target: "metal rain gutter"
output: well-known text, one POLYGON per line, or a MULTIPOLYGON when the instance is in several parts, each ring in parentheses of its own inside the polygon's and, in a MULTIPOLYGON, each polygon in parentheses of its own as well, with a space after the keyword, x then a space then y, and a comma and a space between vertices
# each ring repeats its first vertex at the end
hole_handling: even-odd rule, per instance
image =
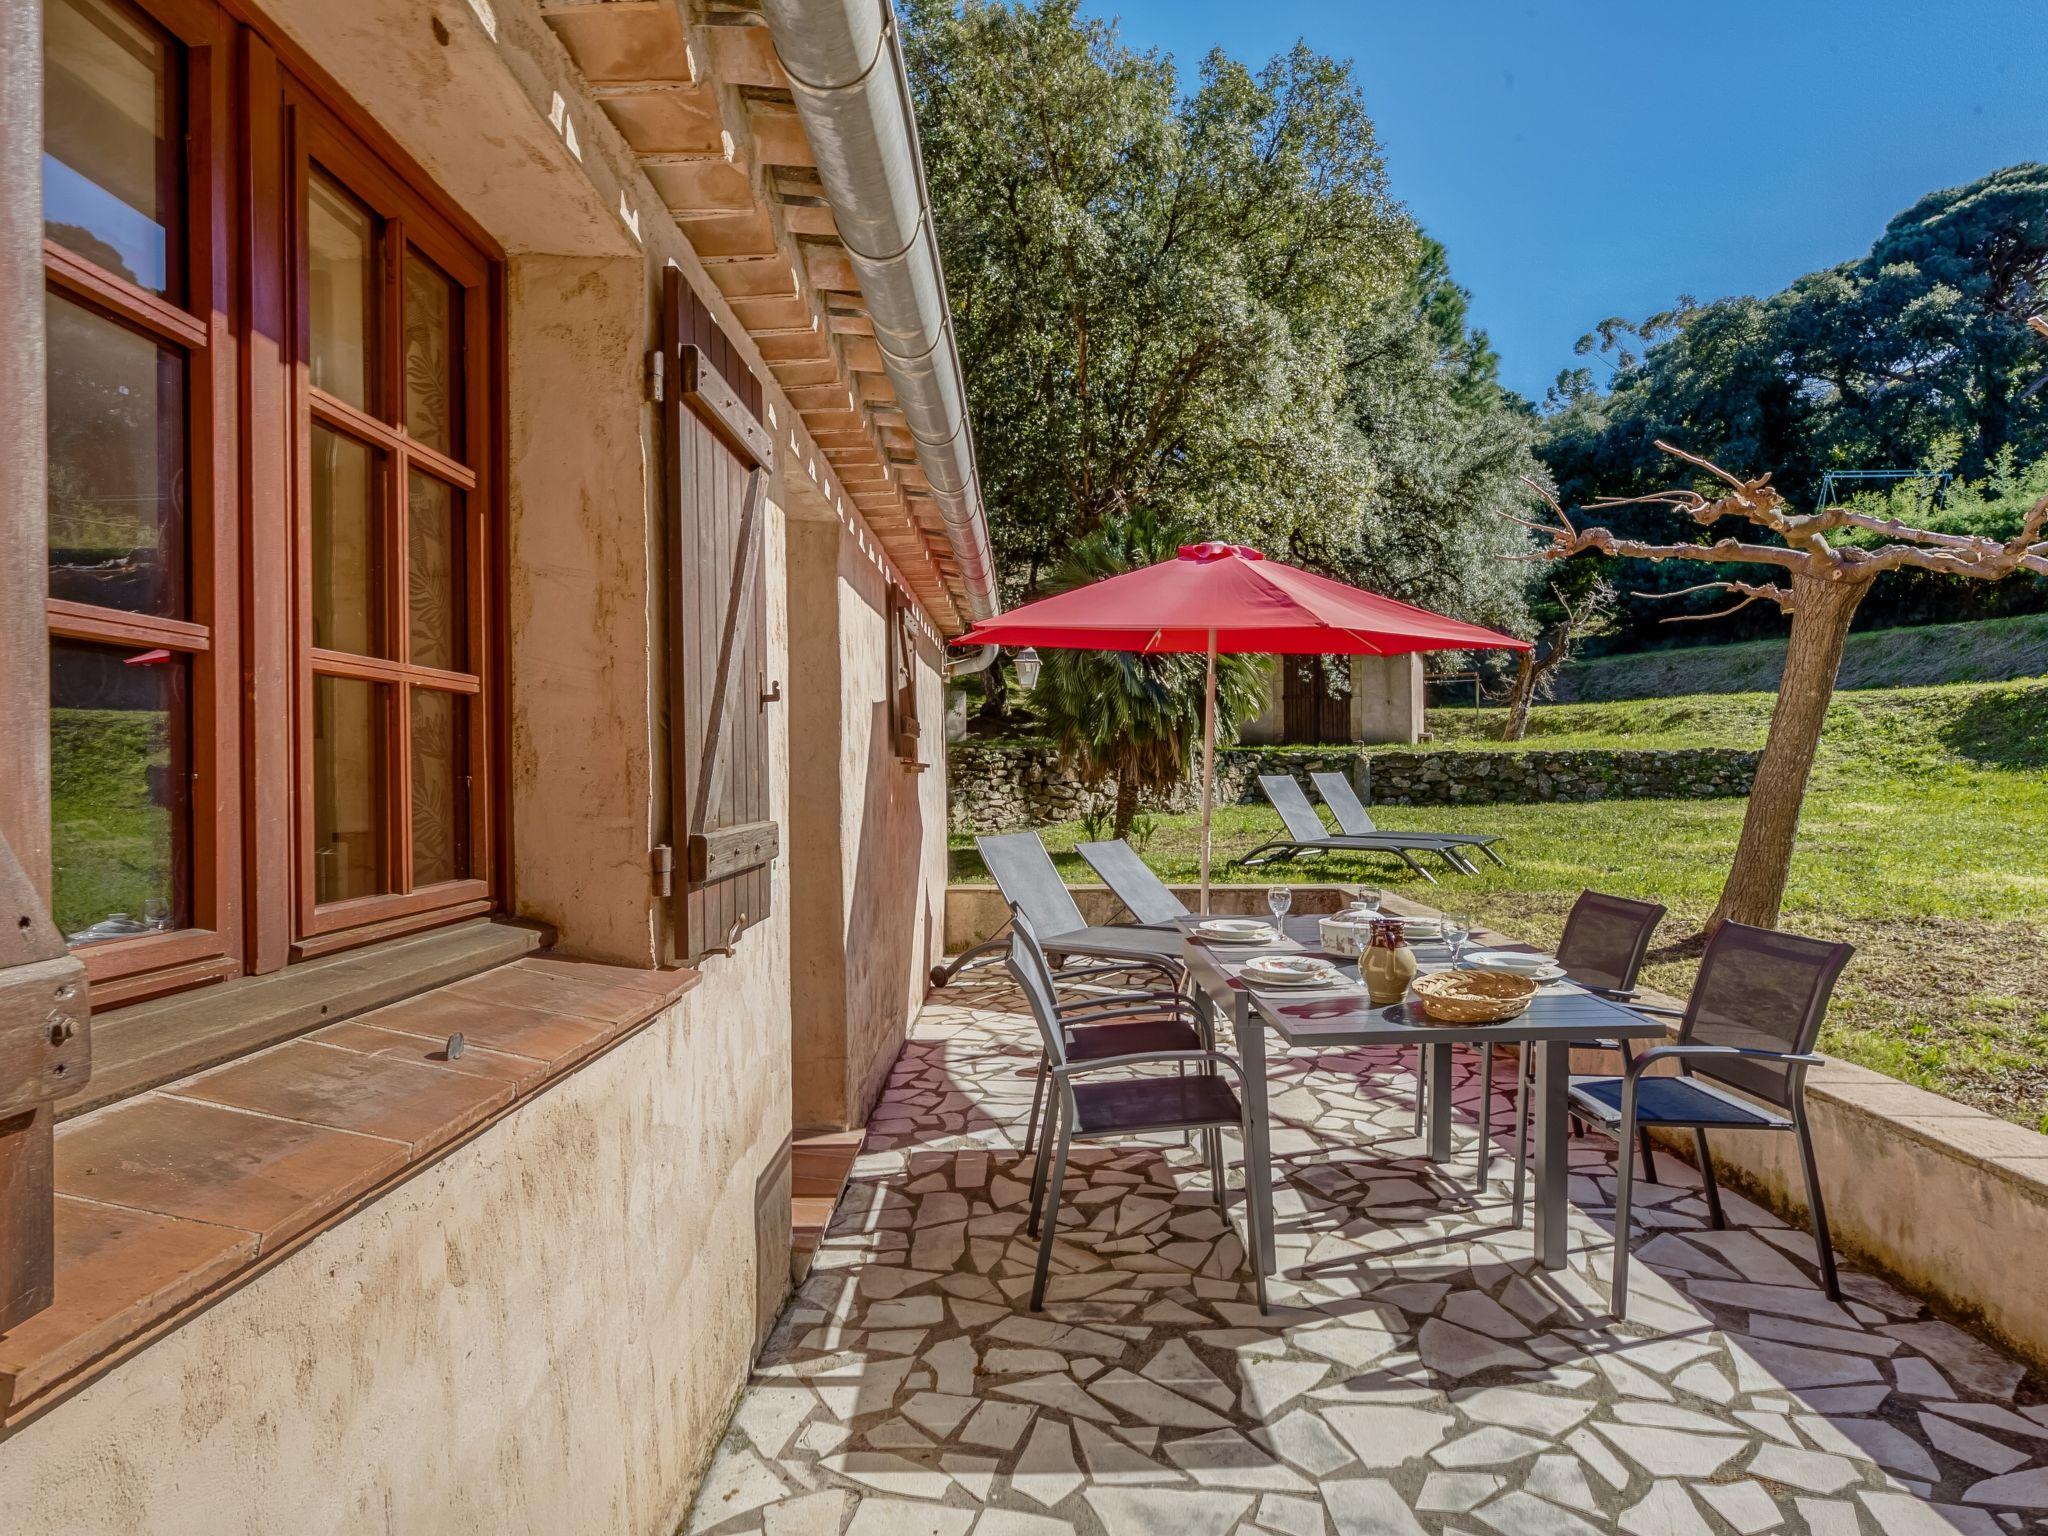
POLYGON ((873 320, 877 342, 960 571, 972 622, 995 616, 999 604, 962 378, 932 221, 907 77, 888 0, 762 0, 776 52, 787 74, 835 219, 873 320))

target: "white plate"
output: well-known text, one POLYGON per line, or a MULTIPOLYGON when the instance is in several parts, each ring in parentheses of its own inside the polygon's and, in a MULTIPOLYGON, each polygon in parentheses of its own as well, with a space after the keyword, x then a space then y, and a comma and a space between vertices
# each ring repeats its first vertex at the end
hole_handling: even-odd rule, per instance
POLYGON ((1508 974, 1543 981, 1560 980, 1565 974, 1552 958, 1546 955, 1491 951, 1480 951, 1466 953, 1459 962, 1460 969, 1508 974))
POLYGON ((1308 957, 1292 956, 1263 956, 1247 962, 1240 972, 1247 979, 1262 985, 1293 986, 1323 986, 1335 984, 1343 978, 1335 966, 1308 957))
POLYGON ((1195 931, 1198 937, 1211 942, 1250 944, 1264 944, 1276 942, 1280 935, 1272 925, 1255 919, 1221 919, 1206 921, 1198 925, 1195 931))

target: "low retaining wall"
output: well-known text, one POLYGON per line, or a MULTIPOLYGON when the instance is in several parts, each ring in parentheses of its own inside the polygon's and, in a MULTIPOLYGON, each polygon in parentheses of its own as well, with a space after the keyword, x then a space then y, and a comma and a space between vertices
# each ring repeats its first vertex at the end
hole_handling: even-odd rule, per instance
MULTIPOLYGON (((1708 798, 1744 795, 1751 786, 1759 753, 1727 749, 1522 751, 1502 749, 1410 751, 1235 747, 1217 756, 1218 798, 1223 803, 1254 803, 1262 800, 1254 780, 1259 773, 1347 772, 1373 804, 1416 805, 1590 801, 1619 798, 1708 798)), ((985 833, 1073 820, 1111 808, 1113 786, 1082 786, 1059 766, 1049 746, 1035 742, 982 743, 968 740, 949 747, 949 831, 985 833)), ((1148 797, 1146 810, 1185 813, 1198 809, 1198 786, 1186 782, 1164 797, 1148 797)))
MULTIPOLYGON (((1806 1079, 1810 1121, 1833 1238, 1840 1252, 1941 1307, 2040 1370, 2048 1371, 2048 1285, 2042 1284, 2040 1256, 2048 1253, 2048 1137, 1853 1064, 1830 1059, 1806 1079)), ((1808 1220, 1795 1138, 1784 1134, 1716 1131, 1711 1138, 1716 1167, 1725 1179, 1802 1228, 1808 1220)), ((998 929, 1005 909, 991 885, 950 885, 944 929, 948 953, 956 953, 998 929)), ((1947 1373, 1976 1388, 1975 1374, 1990 1369, 1962 1334, 1920 1341, 1947 1373)), ((1212 887, 1212 908, 1220 913, 1264 912, 1264 886, 1212 887)), ((1104 887, 1076 886, 1072 890, 1089 922, 1114 921, 1120 908, 1104 887)), ((1297 912, 1335 910, 1342 904, 1342 887, 1295 887, 1297 912)), ((1619 1062, 1598 1053, 1575 1053, 1574 1071, 1615 1071, 1619 1062)), ((1659 1155, 1691 1155, 1690 1140, 1671 1136, 1659 1155)), ((1513 937, 1481 931, 1481 941, 1514 947, 1513 937)), ((1429 912, 1430 908, 1396 899, 1400 911, 1429 912)), ((1181 898, 1193 904, 1194 891, 1179 887, 1181 898)))

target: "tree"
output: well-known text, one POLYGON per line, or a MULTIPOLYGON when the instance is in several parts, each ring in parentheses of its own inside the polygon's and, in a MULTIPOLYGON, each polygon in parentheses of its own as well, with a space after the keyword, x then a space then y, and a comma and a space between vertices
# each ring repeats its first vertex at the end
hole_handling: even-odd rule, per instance
POLYGON ((1297 562, 1414 603, 1499 629, 1526 628, 1528 583, 1514 559, 1520 538, 1497 514, 1522 510, 1527 500, 1520 481, 1542 471, 1532 452, 1534 421, 1497 382, 1497 360, 1485 336, 1467 326, 1467 294, 1452 281, 1442 247, 1426 237, 1400 288, 1351 316, 1347 332, 1345 402, 1358 477, 1352 492, 1359 514, 1298 528, 1291 554, 1297 562))
POLYGON ((1255 72, 1217 52, 1203 62, 1195 88, 1183 97, 1172 61, 1121 45, 1112 24, 1078 14, 1077 0, 1011 5, 914 0, 907 7, 906 52, 996 548, 1015 595, 1033 595, 1072 541, 1140 510, 1283 550, 1297 526, 1357 523, 1366 473, 1345 407, 1347 322, 1397 289, 1416 249, 1413 228, 1390 198, 1375 133, 1348 67, 1298 46, 1255 72))
POLYGON ((1526 737, 1531 708, 1536 697, 1549 695, 1558 668, 1572 659, 1584 641, 1600 631, 1613 613, 1616 591, 1604 578, 1594 578, 1575 600, 1559 582, 1549 585, 1549 603, 1535 615, 1545 623, 1534 649, 1518 653, 1507 719, 1501 739, 1518 742, 1526 737))
MULTIPOLYGON (((1032 701, 1064 767, 1083 783, 1115 782, 1114 836, 1128 836, 1142 794, 1168 792, 1186 776, 1202 728, 1206 657, 1194 655, 1057 649, 1046 651, 1032 701)), ((1196 541, 1188 529, 1141 512, 1103 527, 1076 546, 1051 576, 1051 591, 1064 591, 1172 558, 1183 544, 1196 541)), ((1219 740, 1231 737, 1239 721, 1257 713, 1264 700, 1265 676, 1260 657, 1221 654, 1217 659, 1217 716, 1219 740)))
MULTIPOLYGON (((2029 352, 2026 323, 2048 292, 2048 163, 2003 168, 1963 187, 1931 193, 1892 219, 1863 257, 1801 277, 1776 295, 1690 299, 1640 321, 1610 316, 1578 343, 1590 366, 1561 375, 1546 401, 1539 453, 1554 475, 1562 504, 1571 508, 1597 492, 1627 497, 1657 489, 1666 470, 1657 440, 1679 441, 1716 462, 1772 465, 1776 484, 1796 503, 1815 505, 1828 469, 1916 467, 1954 444, 1948 465, 1968 480, 1986 476, 2007 446, 2025 463, 2048 454, 2048 385, 2037 350, 2029 352)), ((1618 514, 1617 534, 1667 542, 1683 525, 1652 501, 1618 514)), ((1652 602, 1624 601, 1621 634, 1640 643, 1662 615, 1652 602)), ((1673 592, 1701 587, 1710 573, 1675 561, 1654 580, 1654 590, 1673 592)), ((1887 580, 1865 616, 1895 620, 1887 580)), ((1747 614, 1717 628, 1732 639, 1753 627, 1747 614)))
POLYGON ((1725 535, 1709 543, 1653 543, 1618 536, 1607 527, 1576 528, 1553 496, 1545 495, 1556 525, 1525 524, 1549 537, 1542 555, 1555 562, 1592 550, 1604 556, 1658 562, 1678 560, 1783 571, 1783 582, 1722 578, 1701 585, 1738 595, 1732 610, 1770 602, 1792 618, 1783 674, 1731 871, 1708 928, 1729 920, 1770 927, 1779 917, 1804 796, 1851 622, 1873 582, 1886 572, 1911 569, 1993 582, 2023 571, 2048 575, 2048 495, 2035 502, 2014 534, 2003 541, 1983 534, 1935 531, 1842 505, 1797 513, 1764 476, 1746 479, 1660 440, 1655 447, 1716 481, 1712 500, 1692 487, 1590 502, 1591 512, 1640 504, 1659 506, 1710 530, 1731 519, 1780 542, 1766 543, 1725 535))

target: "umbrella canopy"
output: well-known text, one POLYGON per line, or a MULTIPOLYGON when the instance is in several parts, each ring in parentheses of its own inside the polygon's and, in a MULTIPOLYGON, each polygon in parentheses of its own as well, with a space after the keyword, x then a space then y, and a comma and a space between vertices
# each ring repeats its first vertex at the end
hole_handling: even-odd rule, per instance
POLYGON ((1177 558, 1048 597, 982 622, 955 643, 1165 652, 1284 654, 1401 654, 1427 650, 1530 649, 1528 642, 1344 584, 1268 558, 1257 550, 1219 542, 1182 547, 1177 558))
POLYGON ((1215 657, 1219 654, 1405 654, 1430 650, 1531 649, 1529 642, 1384 597, 1267 558, 1257 549, 1212 542, 1181 547, 1176 558, 1049 597, 986 620, 955 640, 955 645, 1002 645, 1081 649, 1206 653, 1201 848, 1201 908, 1208 910, 1215 745, 1215 657))

